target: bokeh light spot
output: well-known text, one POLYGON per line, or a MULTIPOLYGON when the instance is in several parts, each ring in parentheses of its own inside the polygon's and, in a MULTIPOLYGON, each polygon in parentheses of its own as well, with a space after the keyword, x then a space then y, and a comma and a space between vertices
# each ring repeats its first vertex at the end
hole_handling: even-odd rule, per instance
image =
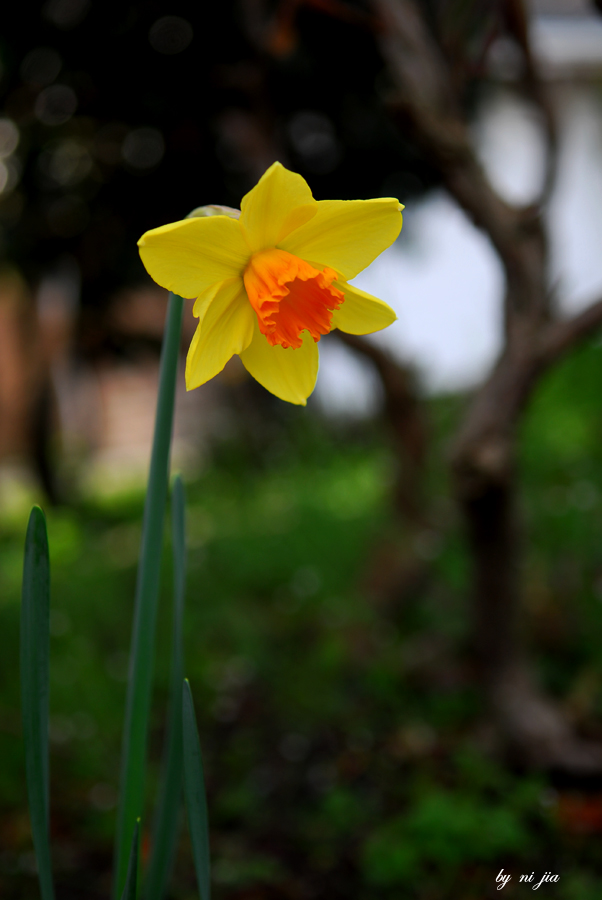
POLYGON ((24 58, 20 68, 20 75, 24 82, 33 86, 45 87, 52 83, 58 75, 62 66, 62 61, 60 56, 56 50, 42 47, 30 51, 24 58))
POLYGON ((37 97, 34 108, 35 114, 39 121, 46 125, 57 126, 65 123, 71 118, 77 107, 77 98, 74 91, 66 85, 53 85, 44 89, 37 97))
POLYGON ((0 194, 6 195, 14 189, 20 180, 21 172, 21 167, 19 162, 15 159, 0 160, 0 194))
POLYGON ((297 113, 291 118, 288 128, 289 137, 293 148, 302 161, 305 168, 317 174, 327 174, 335 169, 341 159, 341 149, 335 133, 334 126, 328 117, 319 111, 305 110, 297 113))
POLYGON ((89 173, 92 167, 92 161, 86 147, 76 140, 65 140, 47 149, 40 155, 39 166, 42 173, 54 186, 71 187, 82 181, 89 173))
POLYGON ((20 136, 18 128, 12 120, 4 118, 0 120, 0 158, 4 159, 12 154, 16 149, 18 145, 20 136))
POLYGON ((149 41, 151 45, 157 52, 168 55, 175 55, 185 50, 191 43, 193 36, 193 30, 189 22, 181 17, 173 16, 167 16, 159 19, 154 23, 149 32, 149 41))
POLYGON ((85 18, 90 6, 90 0, 49 0, 44 7, 43 12, 45 18, 52 22, 58 28, 67 30, 76 26, 85 18))
POLYGON ((157 129, 146 127, 131 130, 124 140, 122 148, 122 157, 128 165, 137 170, 149 170, 158 165, 163 157, 165 148, 163 137, 157 129))

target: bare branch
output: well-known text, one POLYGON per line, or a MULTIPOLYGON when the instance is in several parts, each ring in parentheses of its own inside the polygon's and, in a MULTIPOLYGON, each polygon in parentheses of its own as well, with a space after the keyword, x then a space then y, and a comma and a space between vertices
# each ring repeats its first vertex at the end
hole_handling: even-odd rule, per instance
POLYGON ((598 328, 602 326, 602 299, 599 299, 577 315, 565 320, 557 320, 548 325, 542 336, 538 355, 540 363, 544 366, 551 365, 564 353, 589 336, 598 328))
POLYGON ((413 0, 376 0, 374 6, 384 25, 382 33, 382 44, 385 56, 396 78, 397 84, 406 101, 432 115, 448 117, 451 109, 457 110, 458 104, 453 91, 449 70, 443 55, 429 33, 422 15, 413 0))
POLYGON ((547 141, 546 154, 546 168, 541 195, 538 202, 542 204, 546 203, 554 186, 556 178, 558 155, 558 138, 556 118, 546 86, 541 77, 534 55, 529 32, 528 14, 523 0, 506 0, 506 12, 509 29, 518 44, 522 49, 525 61, 525 85, 534 102, 538 105, 541 112, 547 141))
POLYGON ((389 353, 361 337, 336 330, 336 334, 342 342, 368 359, 378 371, 385 394, 385 415, 401 465, 394 490, 397 508, 409 520, 421 525, 425 524, 422 491, 427 445, 427 429, 414 381, 413 373, 405 366, 396 361, 389 353))
MULTIPOLYGON (((399 94, 398 111, 414 131, 413 137, 438 167, 450 193, 488 235, 503 263, 506 276, 506 338, 502 352, 486 381, 476 390, 453 445, 451 459, 456 497, 464 519, 473 560, 474 624, 475 647, 480 648, 481 673, 498 722, 519 759, 569 770, 600 769, 602 755, 581 747, 549 703, 542 702, 524 664, 525 652, 521 642, 520 610, 522 597, 520 528, 516 486, 518 427, 523 410, 544 369, 602 323, 602 300, 568 321, 551 320, 547 240, 539 206, 516 208, 504 203, 491 186, 470 143, 458 98, 448 99, 455 85, 428 33, 416 0, 371 0, 382 19, 381 50, 399 94), (425 74, 427 88, 419 89, 420 72, 425 74), (515 701, 520 689, 521 703, 515 701)), ((518 16, 513 26, 527 57, 527 82, 531 78, 531 93, 539 84, 528 40, 527 24, 522 3, 508 1, 518 16)))
POLYGON ((467 125, 461 113, 459 99, 453 96, 452 78, 442 55, 430 36, 414 0, 373 0, 373 4, 383 23, 380 41, 382 52, 399 93, 397 109, 414 131, 414 137, 441 172, 447 188, 476 224, 486 232, 497 250, 505 267, 508 284, 506 304, 508 325, 513 315, 525 316, 540 315, 547 310, 548 296, 545 281, 542 277, 545 252, 545 236, 538 211, 535 207, 517 208, 506 203, 493 189, 470 142, 467 125))

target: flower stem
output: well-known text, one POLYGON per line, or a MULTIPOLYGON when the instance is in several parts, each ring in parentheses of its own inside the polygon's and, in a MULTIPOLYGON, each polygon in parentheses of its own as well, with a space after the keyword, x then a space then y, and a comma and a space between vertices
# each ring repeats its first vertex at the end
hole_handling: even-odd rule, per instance
POLYGON ((185 523, 185 499, 184 488, 180 476, 176 476, 173 483, 171 509, 174 580, 173 601, 173 625, 170 694, 162 775, 158 797, 151 847, 151 853, 143 891, 144 900, 163 900, 173 866, 179 831, 182 790, 182 685, 184 676, 182 639, 185 586, 186 552, 185 523))
POLYGON ((175 389, 183 307, 183 299, 170 293, 160 368, 158 398, 148 486, 145 503, 142 538, 136 592, 123 743, 115 854, 114 898, 119 898, 124 887, 132 838, 137 819, 143 814, 148 726, 150 709, 163 530, 169 472, 169 461, 174 409, 175 389))

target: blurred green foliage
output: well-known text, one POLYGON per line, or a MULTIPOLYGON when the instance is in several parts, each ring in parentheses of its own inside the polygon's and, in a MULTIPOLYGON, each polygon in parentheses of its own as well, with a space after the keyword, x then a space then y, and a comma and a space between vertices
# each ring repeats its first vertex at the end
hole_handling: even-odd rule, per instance
MULTIPOLYGON (((437 532, 413 547, 389 506, 393 464, 378 426, 354 431, 325 424, 307 411, 292 410, 275 442, 252 461, 240 443, 222 443, 199 478, 188 486, 189 579, 185 623, 186 669, 195 697, 206 765, 217 898, 328 896, 332 898, 480 898, 492 896, 500 868, 514 875, 506 895, 527 895, 517 876, 526 871, 560 873, 560 883, 540 888, 555 900, 593 900, 602 890, 602 866, 597 850, 602 817, 566 815, 567 788, 542 777, 511 771, 493 754, 471 662, 466 553, 440 459, 466 399, 440 398, 429 402, 434 439, 429 483, 437 532), (403 607, 380 600, 370 577, 388 543, 425 562, 429 575, 404 597, 403 607)), ((79 897, 83 874, 96 874, 85 895, 92 900, 108 894, 123 705, 143 496, 136 493, 89 501, 48 512, 52 572, 51 673, 52 828, 59 896, 79 897)), ((545 378, 527 414, 521 437, 522 504, 527 550, 524 563, 526 628, 541 676, 582 730, 599 738, 602 697, 602 482, 599 387, 602 380, 602 348, 595 343, 577 352, 545 378)), ((0 698, 1 896, 8 899, 36 897, 27 824, 17 676, 19 597, 25 517, 4 520, 0 542, 0 698)), ((157 675, 151 745, 151 793, 156 790, 168 685, 171 571, 166 551, 159 628, 157 675)), ((188 900, 195 892, 189 845, 182 839, 172 896, 188 900)), ((590 806, 602 803, 595 789, 584 795, 590 806)))
POLYGON ((492 863, 505 856, 515 855, 522 850, 521 857, 528 854, 529 834, 517 814, 504 805, 493 804, 458 793, 434 790, 420 795, 409 809, 376 830, 367 843, 364 864, 367 879, 376 885, 412 884, 424 881, 430 865, 435 888, 452 879, 461 867, 481 862, 492 863))

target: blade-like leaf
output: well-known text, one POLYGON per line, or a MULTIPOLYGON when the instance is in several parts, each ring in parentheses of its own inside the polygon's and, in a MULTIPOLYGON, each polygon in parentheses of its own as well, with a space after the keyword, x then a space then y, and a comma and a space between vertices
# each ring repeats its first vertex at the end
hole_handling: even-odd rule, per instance
POLYGON ((122 895, 120 900, 136 900, 137 894, 138 867, 139 853, 139 842, 140 820, 139 818, 135 825, 131 844, 125 883, 122 895))
POLYGON ((116 857, 115 871, 114 898, 120 897, 125 882, 130 838, 135 822, 143 812, 148 729, 153 671, 157 608, 165 507, 166 503, 177 366, 179 353, 183 299, 170 293, 165 334, 161 359, 156 417, 147 494, 145 504, 142 539, 136 593, 126 708, 115 853, 116 857))
POLYGON ((186 678, 183 688, 183 707, 182 712, 183 738, 184 790, 188 815, 189 827, 198 886, 201 900, 210 900, 210 863, 208 817, 201 752, 193 701, 189 683, 186 678))
POLYGON ((176 475, 172 493, 172 540, 174 564, 174 588, 171 680, 166 745, 163 764, 161 786, 153 834, 151 857, 144 893, 147 900, 162 900, 171 872, 178 835, 180 806, 182 787, 182 696, 183 665, 182 630, 185 588, 186 549, 185 528, 185 495, 181 478, 176 475))
POLYGON ((33 841, 35 849, 42 900, 50 900, 54 897, 49 840, 49 773, 48 750, 49 684, 49 553, 45 518, 42 510, 36 506, 31 511, 26 537, 23 576, 21 616, 20 662, 22 718, 25 748, 26 774, 33 841))

